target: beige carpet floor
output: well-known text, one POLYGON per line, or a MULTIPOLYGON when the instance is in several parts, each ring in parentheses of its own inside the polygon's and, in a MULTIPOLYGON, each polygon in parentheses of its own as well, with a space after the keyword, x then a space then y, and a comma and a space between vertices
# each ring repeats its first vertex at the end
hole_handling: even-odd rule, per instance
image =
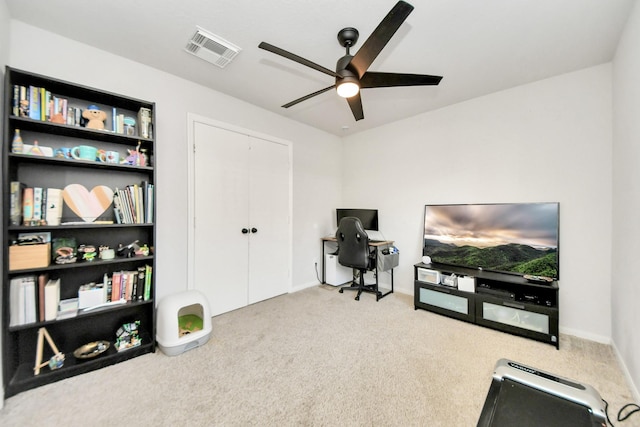
MULTIPOLYGON (((451 319, 422 310, 414 310, 412 296, 395 293, 377 302, 372 295, 363 295, 360 301, 354 301, 352 293, 339 294, 335 288, 323 285, 266 301, 213 318, 213 332, 208 344, 171 358, 158 352, 22 393, 7 399, 0 415, 1 426, 182 426, 475 426, 487 393, 496 361, 505 358, 592 385, 610 405, 610 414, 632 400, 632 395, 610 346, 562 335, 559 350, 552 346, 451 319)), ((619 425, 629 427, 640 423, 639 415, 619 425)))

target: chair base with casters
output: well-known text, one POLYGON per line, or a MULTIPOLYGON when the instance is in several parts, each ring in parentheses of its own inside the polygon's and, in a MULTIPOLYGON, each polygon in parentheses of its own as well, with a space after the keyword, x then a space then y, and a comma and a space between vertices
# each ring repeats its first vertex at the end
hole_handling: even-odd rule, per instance
POLYGON ((339 289, 339 293, 343 293, 344 290, 350 290, 357 291, 357 294, 355 298, 356 302, 360 299, 360 295, 364 292, 368 293, 372 293, 376 295, 376 300, 378 300, 382 297, 382 293, 377 290, 377 286, 374 284, 365 284, 364 279, 364 272, 360 270, 359 279, 359 283, 353 280, 349 286, 344 286, 339 289))

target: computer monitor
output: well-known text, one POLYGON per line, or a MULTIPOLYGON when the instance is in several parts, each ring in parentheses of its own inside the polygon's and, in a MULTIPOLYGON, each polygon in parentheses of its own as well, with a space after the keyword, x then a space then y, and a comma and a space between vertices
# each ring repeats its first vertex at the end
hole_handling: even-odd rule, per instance
POLYGON ((378 209, 353 209, 337 208, 336 211, 337 225, 339 225, 342 218, 347 217, 355 217, 359 218, 365 230, 371 230, 378 231, 378 209))

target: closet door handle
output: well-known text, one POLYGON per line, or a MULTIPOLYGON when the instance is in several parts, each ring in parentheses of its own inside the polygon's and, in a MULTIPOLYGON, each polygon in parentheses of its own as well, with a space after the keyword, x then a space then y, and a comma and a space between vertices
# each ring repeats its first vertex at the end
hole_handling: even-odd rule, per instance
POLYGON ((253 227, 251 230, 251 233, 256 233, 258 232, 257 228, 253 227))
POLYGON ((244 228, 241 230, 243 234, 246 234, 250 231, 246 228, 244 228))

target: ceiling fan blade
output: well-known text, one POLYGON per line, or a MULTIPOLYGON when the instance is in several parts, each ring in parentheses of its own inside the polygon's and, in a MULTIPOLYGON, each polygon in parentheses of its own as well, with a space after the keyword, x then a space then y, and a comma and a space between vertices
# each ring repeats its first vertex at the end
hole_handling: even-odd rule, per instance
POLYGON ((333 85, 328 87, 307 95, 290 102, 281 106, 284 108, 288 108, 301 102, 323 93, 331 89, 335 88, 335 85, 333 85))
POLYGON ((399 1, 380 23, 351 60, 350 63, 361 78, 375 59, 409 15, 415 7, 403 1, 399 1))
POLYGON ((293 61, 314 69, 318 71, 322 72, 331 76, 341 78, 341 76, 334 71, 314 63, 306 59, 282 49, 265 42, 261 42, 258 47, 284 57, 293 61))
POLYGON ((389 73, 373 72, 366 72, 360 80, 360 84, 361 88, 393 87, 400 86, 438 85, 442 78, 442 76, 423 75, 415 74, 389 73))
POLYGON ((351 109, 353 114, 356 121, 360 120, 364 118, 363 109, 360 93, 358 93, 351 97, 346 99, 351 109))

